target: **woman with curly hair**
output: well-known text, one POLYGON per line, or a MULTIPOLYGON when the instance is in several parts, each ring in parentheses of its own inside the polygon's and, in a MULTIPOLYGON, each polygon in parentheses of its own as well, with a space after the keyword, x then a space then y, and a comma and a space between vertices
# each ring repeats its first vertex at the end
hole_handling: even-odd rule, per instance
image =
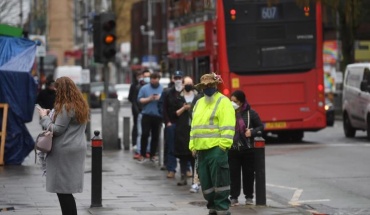
POLYGON ((55 81, 56 97, 53 109, 49 115, 50 110, 40 108, 39 112, 41 119, 40 124, 44 127, 53 132, 53 144, 51 152, 46 156, 46 191, 57 194, 63 215, 77 215, 77 209, 75 200, 72 193, 81 193, 83 190, 85 159, 87 146, 85 134, 86 125, 89 119, 89 107, 78 88, 70 78, 66 77, 60 77, 55 81))

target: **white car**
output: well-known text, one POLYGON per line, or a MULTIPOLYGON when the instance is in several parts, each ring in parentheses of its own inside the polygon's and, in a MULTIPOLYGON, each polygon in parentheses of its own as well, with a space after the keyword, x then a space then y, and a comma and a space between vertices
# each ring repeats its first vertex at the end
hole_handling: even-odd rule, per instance
POLYGON ((128 98, 130 86, 130 84, 116 84, 115 87, 117 94, 117 98, 120 102, 122 104, 127 104, 129 103, 128 98))

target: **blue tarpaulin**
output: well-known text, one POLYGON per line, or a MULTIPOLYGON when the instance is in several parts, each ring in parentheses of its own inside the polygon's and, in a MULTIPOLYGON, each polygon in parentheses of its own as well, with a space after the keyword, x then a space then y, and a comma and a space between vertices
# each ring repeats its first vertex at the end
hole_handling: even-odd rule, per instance
MULTIPOLYGON (((25 123, 32 121, 37 90, 37 86, 33 78, 30 74, 35 58, 36 48, 36 42, 27 39, 0 36, 0 103, 5 103, 9 104, 5 146, 4 161, 5 164, 21 164, 28 155, 33 149, 35 143, 26 126, 25 123)), ((2 120, 2 114, 0 114, 0 123, 2 120)))

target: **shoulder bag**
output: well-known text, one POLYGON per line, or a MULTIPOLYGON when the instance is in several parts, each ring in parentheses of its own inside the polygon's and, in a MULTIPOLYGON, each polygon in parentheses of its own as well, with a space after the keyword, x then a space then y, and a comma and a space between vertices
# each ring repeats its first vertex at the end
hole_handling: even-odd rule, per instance
POLYGON ((41 132, 36 139, 35 148, 36 149, 40 151, 45 153, 49 153, 51 151, 52 147, 53 128, 52 123, 51 122, 47 129, 41 132), (51 131, 49 131, 49 129, 51 126, 51 131))

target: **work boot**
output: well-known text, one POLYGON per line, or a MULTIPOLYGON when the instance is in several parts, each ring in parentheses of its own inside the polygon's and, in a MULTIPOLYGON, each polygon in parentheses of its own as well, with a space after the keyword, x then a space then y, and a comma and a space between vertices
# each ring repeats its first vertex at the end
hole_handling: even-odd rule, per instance
POLYGON ((177 184, 178 186, 182 186, 187 185, 187 179, 186 175, 182 174, 181 177, 180 183, 179 181, 177 184))

